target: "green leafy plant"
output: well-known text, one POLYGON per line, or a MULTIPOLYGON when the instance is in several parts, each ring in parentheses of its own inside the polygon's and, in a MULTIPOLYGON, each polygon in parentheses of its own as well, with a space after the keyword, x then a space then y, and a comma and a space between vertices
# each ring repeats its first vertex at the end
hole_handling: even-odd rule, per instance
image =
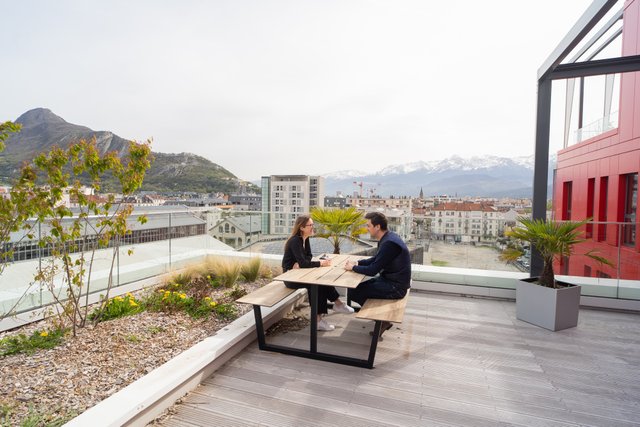
POLYGON ((259 257, 255 257, 244 263, 241 267, 241 273, 245 281, 249 282, 253 282, 257 280, 260 276, 262 268, 262 261, 259 257))
POLYGON ((148 328, 148 332, 152 335, 156 335, 165 331, 165 328, 157 326, 152 326, 148 328))
MULTIPOLYGON (((545 221, 541 219, 531 219, 520 216, 519 221, 522 225, 514 228, 504 234, 516 239, 529 242, 538 250, 543 260, 543 269, 539 279, 539 285, 553 288, 557 287, 553 265, 554 260, 558 261, 563 257, 573 255, 575 245, 584 242, 580 228, 590 222, 590 219, 577 222, 573 221, 545 221)), ((523 251, 515 247, 509 247, 503 251, 500 258, 505 261, 514 261, 519 257, 523 255, 523 251)), ((609 260, 596 254, 594 250, 582 254, 602 264, 614 266, 609 260)))
POLYGON ((215 274, 207 274, 206 277, 207 283, 212 287, 215 289, 216 288, 218 288, 223 285, 220 282, 220 281, 215 274))
POLYGON ((334 250, 334 254, 340 254, 340 244, 344 239, 355 240, 358 236, 367 232, 365 227, 366 221, 361 212, 352 207, 344 209, 326 208, 317 207, 311 210, 311 216, 318 228, 316 231, 316 236, 328 239, 332 243, 334 250))
POLYGON ((64 329, 59 328, 51 330, 45 330, 35 331, 30 335, 21 334, 10 336, 0 339, 0 357, 14 354, 23 353, 32 354, 39 349, 48 349, 53 348, 62 343, 65 333, 64 329))
MULTIPOLYGON (((151 152, 149 143, 130 143, 126 154, 112 152, 101 154, 94 140, 90 142, 82 140, 65 148, 54 147, 48 152, 37 155, 32 163, 23 166, 9 198, 10 203, 0 202, 0 217, 15 215, 17 219, 10 227, 14 232, 24 220, 19 215, 27 215, 46 225, 49 233, 39 238, 37 244, 51 256, 41 263, 34 278, 42 289, 48 290, 56 303, 55 307, 63 307, 57 313, 60 321, 69 324, 75 337, 77 327, 84 327, 88 316, 90 290, 93 264, 97 250, 112 247, 111 266, 108 275, 106 299, 113 284, 113 270, 121 241, 131 232, 127 221, 134 208, 130 205, 116 203, 113 194, 102 201, 87 194, 82 183, 88 183, 88 188, 99 193, 104 179, 119 181, 118 192, 124 195, 131 194, 140 187, 150 163, 151 152), (60 202, 66 191, 77 206, 75 212, 60 202), (62 284, 63 293, 59 292, 59 284, 62 284)), ((12 257, 10 252, 2 254, 3 264, 12 257)), ((29 229, 24 234, 29 239, 34 238, 29 229)), ((138 220, 143 223, 147 220, 142 215, 138 220)))
POLYGON ((215 310, 216 313, 219 318, 227 320, 234 320, 237 315, 237 309, 233 304, 229 303, 222 303, 216 305, 215 310))
POLYGON ((137 335, 133 334, 130 334, 125 337, 125 338, 128 342, 137 343, 143 341, 137 335))
POLYGON ((100 307, 96 308, 89 316, 89 319, 93 321, 105 321, 139 313, 144 310, 144 308, 141 302, 136 300, 132 294, 128 293, 124 297, 120 296, 117 296, 108 300, 104 300, 100 307))
POLYGON ((247 291, 242 287, 236 284, 237 285, 234 285, 232 289, 225 294, 227 297, 235 301, 236 300, 246 295, 247 291))
POLYGON ((182 285, 178 285, 178 287, 172 286, 173 290, 163 288, 152 293, 144 300, 144 304, 149 311, 176 312, 182 311, 194 318, 199 318, 206 317, 216 310, 218 303, 208 296, 198 299, 191 296, 181 290, 182 285))
POLYGON ((5 146, 4 141, 8 138, 11 133, 16 133, 20 131, 22 125, 9 121, 4 122, 0 124, 0 152, 4 151, 5 146))

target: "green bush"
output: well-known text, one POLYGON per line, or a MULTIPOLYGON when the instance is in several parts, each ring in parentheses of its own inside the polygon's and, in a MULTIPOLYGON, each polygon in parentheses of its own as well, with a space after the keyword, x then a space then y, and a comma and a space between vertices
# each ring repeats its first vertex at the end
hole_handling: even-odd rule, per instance
POLYGON ((22 334, 6 337, 0 340, 0 357, 21 353, 33 354, 37 349, 48 349, 53 348, 62 343, 66 329, 58 328, 51 330, 34 331, 30 336, 22 334))
POLYGON ((136 301, 134 296, 128 292, 125 297, 119 296, 110 299, 94 310, 90 313, 89 318, 91 320, 105 321, 122 317, 138 313, 144 310, 144 308, 139 301, 136 301))
POLYGON ((220 304, 208 296, 201 299, 194 298, 179 290, 169 290, 161 289, 149 295, 145 302, 145 306, 151 311, 173 312, 184 311, 192 317, 197 319, 207 317, 213 313, 222 318, 231 318, 236 314, 237 310, 233 306, 230 308, 226 306, 230 304, 220 304))

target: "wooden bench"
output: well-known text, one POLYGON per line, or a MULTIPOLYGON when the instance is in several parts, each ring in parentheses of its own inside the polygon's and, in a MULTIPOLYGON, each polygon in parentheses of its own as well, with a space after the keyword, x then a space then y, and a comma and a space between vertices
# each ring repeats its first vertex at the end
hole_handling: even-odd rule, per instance
POLYGON ((405 297, 398 299, 367 299, 364 305, 356 315, 356 318, 366 319, 380 321, 386 321, 394 323, 401 323, 403 319, 405 310, 409 295, 410 289, 408 289, 405 297))
POLYGON ((268 284, 263 286, 235 301, 239 303, 252 304, 253 308, 259 348, 262 350, 269 350, 265 338, 265 334, 261 310, 261 306, 271 307, 278 303, 288 296, 297 291, 297 289, 287 288, 282 281, 273 281, 268 284))
POLYGON ((286 297, 296 291, 296 289, 287 288, 282 281, 273 281, 268 284, 263 286, 248 294, 238 299, 236 302, 261 306, 271 307, 279 302, 286 297))
POLYGON ((403 319, 406 306, 409 297, 410 287, 405 296, 400 299, 367 299, 362 307, 356 315, 356 318, 362 319, 375 320, 375 326, 372 335, 372 340, 370 348, 369 360, 370 368, 374 367, 373 366, 378 341, 383 339, 380 334, 382 323, 384 321, 395 323, 401 323, 403 319))

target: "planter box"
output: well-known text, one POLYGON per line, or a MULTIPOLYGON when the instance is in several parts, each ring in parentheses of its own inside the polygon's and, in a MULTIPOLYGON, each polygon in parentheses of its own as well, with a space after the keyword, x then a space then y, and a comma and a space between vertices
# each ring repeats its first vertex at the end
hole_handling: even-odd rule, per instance
POLYGON ((563 283, 566 287, 557 289, 544 287, 532 282, 537 282, 537 277, 519 280, 516 287, 516 314, 518 319, 552 331, 556 331, 577 326, 581 291, 581 286, 563 283))

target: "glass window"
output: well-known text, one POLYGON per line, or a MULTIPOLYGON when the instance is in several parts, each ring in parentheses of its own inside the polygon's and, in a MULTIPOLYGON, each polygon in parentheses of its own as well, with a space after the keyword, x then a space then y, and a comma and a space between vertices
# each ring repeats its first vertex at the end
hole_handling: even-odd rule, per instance
POLYGON ((638 188, 638 173, 628 174, 624 176, 624 189, 625 193, 624 204, 624 215, 623 222, 625 222, 623 229, 623 244, 631 246, 635 245, 636 237, 636 217, 638 188))
POLYGON ((598 226, 598 235, 597 237, 598 241, 605 241, 607 233, 607 227, 606 223, 607 219, 608 178, 609 177, 601 177, 600 181, 598 209, 598 220, 600 223, 598 226))
POLYGON ((571 207, 572 193, 572 182, 563 182, 562 203, 562 220, 571 220, 571 211, 572 205, 571 207))

